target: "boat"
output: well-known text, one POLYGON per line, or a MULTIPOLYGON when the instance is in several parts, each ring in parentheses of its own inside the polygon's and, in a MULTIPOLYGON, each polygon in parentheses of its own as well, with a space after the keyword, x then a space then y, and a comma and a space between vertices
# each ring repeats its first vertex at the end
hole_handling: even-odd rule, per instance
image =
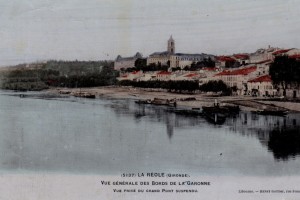
POLYGON ((208 113, 222 113, 231 114, 235 114, 239 113, 240 109, 239 106, 236 106, 227 105, 223 106, 202 106, 202 108, 203 112, 208 113))
POLYGON ((145 100, 139 100, 135 101, 135 103, 140 104, 146 104, 159 105, 163 105, 176 107, 177 104, 175 99, 170 99, 172 100, 166 99, 155 98, 152 100, 149 99, 145 100))
POLYGON ((264 110, 260 110, 252 111, 252 113, 253 113, 261 115, 268 115, 281 116, 285 116, 289 113, 288 112, 287 110, 280 110, 266 109, 262 109, 264 110))
POLYGON ((228 116, 234 115, 238 114, 240 110, 239 106, 234 106, 230 105, 220 106, 218 102, 215 99, 215 102, 213 106, 202 106, 202 111, 204 115, 208 122, 210 122, 214 124, 223 124, 228 116))
POLYGON ((228 109, 223 107, 215 106, 202 106, 202 109, 203 113, 227 113, 228 111, 228 109))
POLYGON ((147 100, 139 100, 135 101, 135 103, 140 104, 151 104, 151 100, 149 99, 145 99, 147 100))
POLYGON ((88 98, 93 98, 94 99, 96 97, 95 94, 93 94, 85 92, 79 92, 77 93, 73 93, 73 96, 77 97, 88 98))
POLYGON ((59 93, 62 94, 70 94, 72 92, 70 91, 64 90, 60 90, 59 93))
POLYGON ((170 111, 172 112, 179 115, 192 116, 203 116, 203 113, 198 110, 191 109, 191 110, 182 109, 178 110, 177 109, 175 110, 170 111))
POLYGON ((172 106, 176 107, 176 100, 174 99, 170 99, 172 100, 166 99, 154 98, 151 102, 151 104, 158 105, 163 105, 172 106))
POLYGON ((227 118, 226 114, 220 113, 205 113, 205 118, 208 122, 213 124, 220 125, 224 124, 226 120, 226 116, 227 118))

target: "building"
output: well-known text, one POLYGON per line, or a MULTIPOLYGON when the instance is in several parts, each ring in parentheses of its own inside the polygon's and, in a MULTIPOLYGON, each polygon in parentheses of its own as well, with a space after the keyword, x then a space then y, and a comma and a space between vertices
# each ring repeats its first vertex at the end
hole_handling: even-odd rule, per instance
POLYGON ((143 78, 144 74, 142 71, 133 71, 135 72, 126 73, 119 76, 121 77, 118 77, 118 80, 121 81, 126 80, 135 81, 139 81, 142 76, 143 78))
POLYGON ((134 67, 135 66, 135 62, 138 58, 142 58, 142 54, 138 52, 132 57, 120 57, 122 56, 118 55, 114 63, 114 69, 117 70, 125 69, 134 67))
POLYGON ((156 79, 162 81, 166 81, 171 80, 172 76, 172 73, 170 72, 165 71, 161 71, 156 74, 156 79))
POLYGON ((176 68, 179 67, 182 69, 187 66, 189 66, 193 63, 201 62, 202 61, 209 58, 213 60, 215 59, 213 55, 201 54, 193 54, 179 53, 175 53, 175 42, 173 38, 171 36, 167 43, 167 51, 161 52, 155 52, 150 55, 147 59, 147 65, 151 64, 155 64, 168 65, 172 68, 176 68))
POLYGON ((169 65, 170 60, 171 56, 171 55, 175 53, 175 42, 171 35, 170 37, 167 44, 167 51, 161 52, 155 52, 150 55, 149 56, 147 59, 147 65, 154 64, 169 65))
POLYGON ((238 61, 240 65, 245 65, 250 63, 250 58, 248 54, 235 54, 232 56, 236 59, 237 63, 238 61))
POLYGON ((236 69, 231 71, 227 70, 225 70, 215 75, 214 75, 213 79, 216 80, 221 80, 227 85, 230 87, 236 87, 237 91, 238 94, 240 95, 245 94, 246 87, 248 80, 253 79, 256 75, 257 66, 250 66, 252 67, 247 67, 236 69))
POLYGON ((189 54, 181 53, 177 53, 172 55, 171 54, 170 61, 170 66, 171 68, 175 68, 179 67, 182 69, 187 66, 191 66, 192 63, 195 63, 203 61, 205 59, 209 59, 215 60, 214 56, 213 55, 201 54, 189 54))
POLYGON ((277 91, 278 90, 274 89, 271 78, 269 75, 262 75, 264 76, 257 77, 248 81, 247 86, 247 93, 248 95, 257 96, 275 96, 277 91))
POLYGON ((232 63, 233 64, 237 62, 237 61, 234 57, 230 56, 217 56, 216 59, 216 67, 223 68, 227 67, 229 63, 232 63))
POLYGON ((278 48, 270 47, 269 45, 269 47, 265 49, 263 48, 257 50, 256 52, 249 54, 249 57, 250 63, 255 63, 260 62, 266 60, 274 60, 275 55, 278 50, 281 50, 278 48))

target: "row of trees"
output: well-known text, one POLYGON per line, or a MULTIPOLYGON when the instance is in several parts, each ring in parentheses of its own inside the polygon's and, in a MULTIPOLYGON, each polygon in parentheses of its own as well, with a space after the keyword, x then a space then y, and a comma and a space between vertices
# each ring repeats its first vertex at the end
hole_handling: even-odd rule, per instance
POLYGON ((103 86, 112 85, 116 84, 117 80, 116 78, 118 74, 109 67, 103 67, 101 71, 96 73, 90 73, 85 75, 81 75, 61 76, 55 77, 51 79, 43 80, 44 81, 50 86, 58 87, 68 87, 72 88, 81 87, 90 87, 103 86))
POLYGON ((207 83, 200 86, 199 85, 198 81, 161 81, 157 80, 153 81, 137 81, 139 82, 133 81, 126 80, 118 82, 119 85, 124 86, 130 86, 142 88, 159 88, 166 89, 170 92, 187 93, 192 93, 198 90, 200 91, 207 92, 222 92, 223 95, 230 95, 231 93, 231 88, 230 88, 222 81, 210 81, 207 83))
POLYGON ((199 88, 200 91, 209 92, 222 92, 222 94, 227 95, 231 95, 233 91, 236 91, 236 88, 231 88, 225 84, 222 80, 217 80, 219 81, 210 81, 201 85, 199 88))

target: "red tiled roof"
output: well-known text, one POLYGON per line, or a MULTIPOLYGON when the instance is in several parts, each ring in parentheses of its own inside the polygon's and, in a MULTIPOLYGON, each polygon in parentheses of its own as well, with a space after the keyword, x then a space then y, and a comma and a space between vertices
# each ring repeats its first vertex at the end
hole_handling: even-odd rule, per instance
POLYGON ((271 77, 270 75, 263 75, 265 76, 258 77, 254 79, 247 81, 252 83, 257 82, 272 82, 271 77))
POLYGON ((192 73, 184 76, 185 77, 191 77, 198 76, 198 74, 192 73))
POLYGON ((289 56, 289 58, 293 58, 296 59, 300 58, 300 54, 297 54, 289 56))
POLYGON ((231 71, 224 71, 215 75, 216 76, 232 75, 248 75, 248 74, 253 72, 256 71, 257 67, 256 66, 252 66, 250 67, 244 68, 231 71))
POLYGON ((156 74, 158 75, 171 75, 172 73, 173 72, 161 71, 156 74))
POLYGON ((237 54, 233 55, 236 59, 249 59, 249 55, 245 54, 237 54))
POLYGON ((285 53, 291 50, 292 49, 280 49, 282 50, 278 50, 272 53, 274 55, 278 55, 284 53, 285 53))
POLYGON ((227 62, 226 61, 232 62, 237 61, 235 59, 229 56, 219 56, 215 58, 219 61, 227 62))

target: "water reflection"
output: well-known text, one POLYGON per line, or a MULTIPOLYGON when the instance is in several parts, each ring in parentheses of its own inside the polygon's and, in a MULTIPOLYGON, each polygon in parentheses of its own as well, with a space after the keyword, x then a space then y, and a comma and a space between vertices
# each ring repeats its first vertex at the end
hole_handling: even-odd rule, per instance
POLYGON ((300 129, 295 129, 286 128, 282 127, 282 128, 271 130, 269 136, 269 140, 267 144, 269 150, 273 152, 274 158, 278 160, 287 160, 291 158, 295 158, 296 156, 300 155, 300 129))
POLYGON ((300 115, 295 113, 285 117, 260 115, 248 112, 240 112, 239 114, 223 117, 217 120, 221 123, 217 123, 213 115, 211 119, 203 116, 187 116, 175 114, 174 112, 169 112, 171 108, 162 106, 144 105, 143 104, 137 105, 129 100, 125 100, 126 103, 116 100, 113 105, 109 105, 113 109, 117 116, 121 117, 122 115, 133 116, 137 124, 143 119, 150 120, 153 122, 160 122, 165 124, 168 137, 171 140, 174 135, 174 130, 177 128, 197 127, 201 128, 202 125, 209 123, 213 124, 213 128, 228 128, 232 132, 244 136, 257 138, 264 147, 269 151, 273 153, 275 160, 280 161, 286 161, 292 158, 294 158, 300 155, 300 123, 296 121, 300 121, 300 115))
POLYGON ((72 98, 48 100, 34 99, 0 95, 0 153, 0 170, 28 170, 35 171, 44 170, 49 171, 105 173, 117 174, 121 172, 144 171, 178 171, 208 174, 276 175, 299 174, 299 130, 300 114, 291 114, 286 117, 263 116, 242 112, 236 116, 228 116, 222 125, 208 123, 203 116, 189 116, 179 115, 170 111, 168 107, 147 105, 138 105, 130 100, 94 99, 94 100, 72 98), (274 158, 278 161, 284 160, 285 162, 274 162, 274 158), (295 130, 286 133, 289 130, 295 130))
POLYGON ((231 127, 230 129, 234 132, 240 134, 244 136, 252 136, 257 138, 263 146, 273 153, 274 158, 278 161, 286 161, 291 158, 295 158, 295 157, 300 155, 300 126, 297 122, 297 120, 300 120, 300 115, 295 113, 289 115, 285 117, 275 116, 265 116, 249 113, 241 113, 236 119, 232 119, 227 121, 227 125, 231 127))
POLYGON ((172 112, 173 108, 163 106, 159 106, 140 104, 134 104, 131 100, 127 100, 121 101, 115 100, 112 105, 108 105, 115 113, 117 117, 121 117, 125 115, 130 117, 134 117, 136 123, 140 123, 142 119, 149 120, 152 122, 162 123, 165 124, 167 134, 170 140, 173 137, 175 128, 181 128, 188 127, 201 126, 201 123, 205 123, 205 119, 201 117, 188 117, 176 114, 172 112), (124 101, 127 103, 124 106, 124 101))

